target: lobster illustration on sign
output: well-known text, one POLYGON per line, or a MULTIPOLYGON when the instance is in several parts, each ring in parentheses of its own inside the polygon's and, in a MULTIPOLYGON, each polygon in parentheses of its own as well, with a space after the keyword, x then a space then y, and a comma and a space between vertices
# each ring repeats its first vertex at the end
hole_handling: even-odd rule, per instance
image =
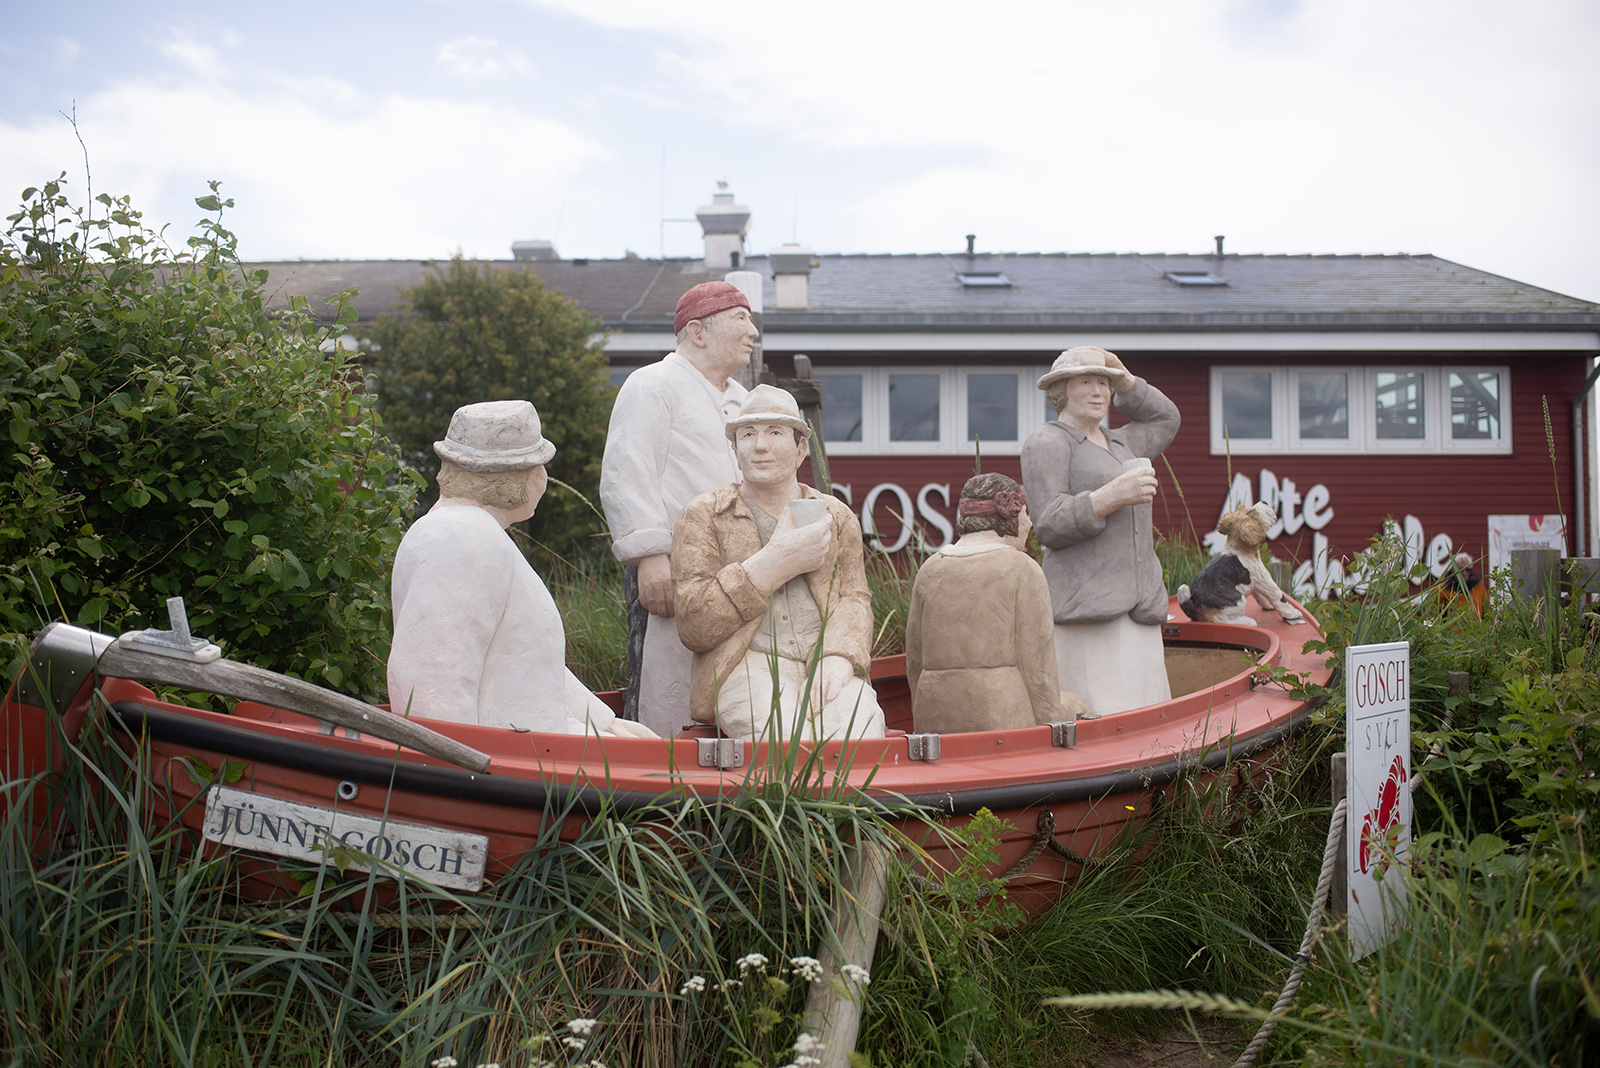
POLYGON ((1407 781, 1407 773, 1403 757, 1396 755, 1390 767, 1389 772, 1379 792, 1377 805, 1364 816, 1360 837, 1359 860, 1360 871, 1365 875, 1381 856, 1381 844, 1389 829, 1400 821, 1400 786, 1407 781))

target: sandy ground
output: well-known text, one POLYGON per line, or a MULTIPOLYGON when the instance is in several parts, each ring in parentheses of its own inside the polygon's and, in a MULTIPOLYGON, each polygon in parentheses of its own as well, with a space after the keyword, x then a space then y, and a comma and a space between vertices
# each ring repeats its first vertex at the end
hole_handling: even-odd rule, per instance
POLYGON ((1091 1062, 1094 1068, 1226 1068, 1232 1064, 1246 1044, 1237 1040, 1235 1032, 1203 1023, 1199 1028, 1199 1038, 1185 1028, 1176 1028, 1161 1040, 1125 1047, 1100 1046, 1097 1059, 1091 1062))

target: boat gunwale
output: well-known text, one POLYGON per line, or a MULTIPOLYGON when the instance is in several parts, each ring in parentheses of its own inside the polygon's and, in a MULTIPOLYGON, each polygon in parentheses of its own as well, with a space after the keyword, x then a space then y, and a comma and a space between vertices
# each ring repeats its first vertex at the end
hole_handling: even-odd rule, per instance
MULTIPOLYGON (((554 807, 592 816, 607 810, 624 813, 659 808, 693 791, 707 804, 721 803, 722 793, 704 795, 681 779, 659 792, 479 773, 447 765, 372 755, 242 726, 219 723, 132 700, 113 703, 114 723, 131 736, 145 735, 238 759, 257 760, 306 772, 419 794, 528 809, 554 807)), ((997 811, 1090 800, 1166 785, 1190 774, 1212 770, 1277 745, 1292 733, 1327 700, 1319 695, 1285 718, 1244 736, 1226 736, 1200 752, 1186 751, 1154 763, 1112 773, 967 790, 906 794, 854 792, 859 803, 891 816, 936 815, 970 815, 985 807, 997 811)))

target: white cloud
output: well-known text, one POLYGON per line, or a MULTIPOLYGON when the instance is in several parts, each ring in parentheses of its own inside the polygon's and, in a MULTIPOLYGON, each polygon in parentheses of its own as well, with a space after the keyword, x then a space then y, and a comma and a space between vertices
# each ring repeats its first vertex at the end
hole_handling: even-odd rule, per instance
POLYGON ((1591 192, 1600 176, 1600 148, 1580 134, 1600 93, 1600 9, 1582 0, 1544 0, 1510 9, 1496 0, 1348 0, 1085 3, 1027 0, 986 7, 956 0, 818 0, 784 9, 748 5, 696 20, 657 0, 528 0, 613 29, 659 38, 657 80, 648 91, 697 113, 786 142, 792 151, 849 163, 865 153, 905 153, 900 173, 851 170, 836 191, 808 189, 810 240, 820 248, 910 250, 972 227, 987 230, 987 248, 1202 250, 1219 231, 1240 251, 1441 251, 1484 268, 1600 297, 1600 267, 1585 266, 1600 235, 1591 192))
POLYGON ((57 58, 60 65, 64 67, 71 65, 81 52, 81 46, 74 39, 63 36, 56 38, 55 47, 57 58))
POLYGON ((494 40, 471 36, 453 40, 439 46, 434 66, 448 76, 468 81, 490 80, 513 74, 526 74, 532 70, 532 65, 519 49, 505 46, 494 40))
MULTIPOLYGON (((248 90, 214 79, 124 81, 78 102, 79 125, 89 150, 96 192, 128 193, 150 219, 173 223, 179 238, 200 214, 191 201, 215 177, 239 206, 229 217, 248 257, 406 258, 447 255, 456 249, 504 258, 511 238, 549 217, 589 168, 606 158, 606 151, 588 136, 558 122, 495 102, 466 102, 397 94, 367 95, 332 78, 287 89, 248 90)), ((0 141, 9 147, 0 163, 0 189, 17 189, 53 177, 64 165, 82 197, 77 147, 67 123, 54 116, 19 125, 0 122, 0 141)))
POLYGON ((162 55, 182 65, 192 74, 207 78, 218 78, 224 73, 217 50, 180 33, 159 44, 158 48, 162 55))

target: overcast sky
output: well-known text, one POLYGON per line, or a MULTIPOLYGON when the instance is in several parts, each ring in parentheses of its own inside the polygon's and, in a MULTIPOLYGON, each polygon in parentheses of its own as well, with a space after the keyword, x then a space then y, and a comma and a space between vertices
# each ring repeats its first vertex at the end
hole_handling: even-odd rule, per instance
POLYGON ((984 251, 1207 251, 1225 233, 1229 252, 1426 252, 1579 297, 1600 301, 1600 5, 1591 0, 1107 0, 996 3, 862 0, 691 5, 668 0, 478 0, 232 4, 0 0, 0 207, 61 170, 81 194, 85 156, 63 114, 75 109, 96 191, 130 195, 151 219, 186 234, 207 179, 221 179, 244 255, 253 258, 429 258, 464 253, 505 259, 513 239, 552 238, 563 256, 697 255, 700 231, 688 219, 723 179, 754 214, 747 249, 759 254, 793 238, 827 253, 959 250, 970 232, 984 251))

